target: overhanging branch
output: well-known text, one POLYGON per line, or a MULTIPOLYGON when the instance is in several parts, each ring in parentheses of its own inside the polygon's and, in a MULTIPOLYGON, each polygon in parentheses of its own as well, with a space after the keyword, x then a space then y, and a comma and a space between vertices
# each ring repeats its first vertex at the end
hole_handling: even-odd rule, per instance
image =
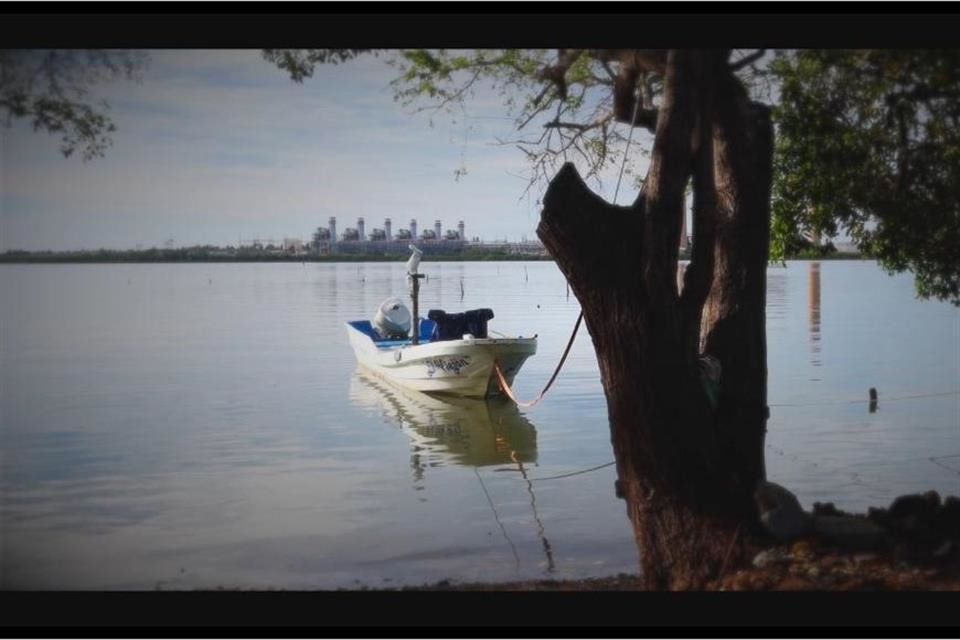
POLYGON ((601 127, 610 121, 614 117, 610 115, 606 117, 590 123, 565 122, 556 120, 543 124, 544 128, 568 129, 580 132, 586 132, 601 127))
POLYGON ((580 58, 584 51, 579 49, 559 49, 557 62, 542 69, 539 75, 541 79, 549 81, 556 87, 561 100, 566 99, 567 95, 567 84, 565 76, 570 67, 580 58))
POLYGON ((748 66, 765 55, 767 49, 759 49, 759 50, 740 59, 736 62, 729 65, 728 68, 731 72, 734 72, 748 66))

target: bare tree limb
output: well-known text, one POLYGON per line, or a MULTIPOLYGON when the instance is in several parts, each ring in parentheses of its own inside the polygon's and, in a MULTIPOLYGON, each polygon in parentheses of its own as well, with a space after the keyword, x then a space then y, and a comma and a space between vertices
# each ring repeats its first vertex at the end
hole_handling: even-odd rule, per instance
POLYGON ((557 87, 558 94, 562 100, 567 98, 567 85, 565 76, 570 67, 577 61, 584 52, 580 49, 568 50, 570 49, 558 49, 558 61, 553 65, 548 66, 541 71, 539 75, 540 78, 551 82, 557 87))
POLYGON ((608 114, 607 116, 593 122, 587 123, 565 122, 554 120, 543 125, 546 128, 551 128, 566 129, 584 132, 592 130, 601 127, 610 122, 613 118, 613 114, 608 114))
POLYGON ((452 92, 448 92, 444 91, 440 92, 443 97, 439 103, 420 107, 415 110, 417 113, 441 111, 446 108, 449 104, 462 101, 463 97, 470 88, 474 85, 481 75, 480 71, 476 70, 468 81, 456 91, 452 92))
POLYGON ((759 49, 759 50, 740 59, 736 62, 729 65, 728 69, 733 72, 748 66, 765 55, 767 49, 759 49))

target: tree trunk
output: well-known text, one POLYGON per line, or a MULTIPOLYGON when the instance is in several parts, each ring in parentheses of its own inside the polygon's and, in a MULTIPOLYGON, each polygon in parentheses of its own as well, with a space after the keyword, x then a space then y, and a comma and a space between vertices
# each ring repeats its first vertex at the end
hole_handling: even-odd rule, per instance
POLYGON ((645 191, 631 207, 612 206, 591 192, 570 164, 564 166, 548 187, 538 233, 579 299, 597 356, 607 402, 618 475, 618 494, 625 498, 639 548, 643 575, 650 588, 699 588, 739 561, 757 518, 751 494, 763 473, 762 420, 756 408, 766 406, 764 294, 769 218, 769 155, 762 154, 773 135, 758 122, 738 84, 725 67, 725 52, 671 52, 668 56, 663 98, 645 191), (685 186, 693 174, 695 201, 692 258, 681 296, 676 283, 677 253, 685 186), (719 406, 712 407, 701 382, 698 355, 702 327, 707 352, 719 358, 723 371, 719 406))
POLYGON ((702 331, 705 352, 717 357, 723 368, 723 382, 717 420, 718 428, 743 482, 754 482, 756 478, 765 479, 764 450, 766 423, 768 417, 765 314, 766 294, 766 273, 769 253, 770 197, 772 174, 773 131, 768 108, 748 101, 740 83, 726 83, 724 100, 719 100, 715 122, 715 171, 718 203, 715 221, 714 254, 717 258, 710 295, 703 310, 702 331))

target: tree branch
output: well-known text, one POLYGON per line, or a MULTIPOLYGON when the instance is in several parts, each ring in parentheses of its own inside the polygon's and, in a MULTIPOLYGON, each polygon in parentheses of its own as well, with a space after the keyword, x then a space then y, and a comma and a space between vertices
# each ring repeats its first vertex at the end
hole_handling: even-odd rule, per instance
POLYGON ((663 115, 659 118, 650 165, 647 176, 645 233, 647 261, 643 273, 648 292, 663 304, 677 300, 676 279, 675 274, 679 248, 678 242, 684 207, 684 190, 692 168, 693 138, 697 117, 700 111, 702 79, 707 75, 704 68, 709 55, 702 52, 694 52, 670 50, 664 84, 663 115))
POLYGON ((728 65, 728 69, 732 72, 737 71, 751 64, 762 57, 766 53, 766 49, 759 49, 759 50, 740 59, 736 62, 728 65))
POLYGON ((418 113, 428 111, 439 111, 451 103, 459 101, 475 83, 481 75, 480 69, 474 71, 472 77, 462 86, 457 90, 451 93, 444 90, 440 92, 443 98, 438 104, 419 108, 417 110, 418 113))
POLYGON ((586 123, 564 122, 556 120, 551 121, 542 125, 546 128, 568 129, 583 132, 589 131, 601 127, 613 118, 612 113, 610 115, 592 123, 586 123))
POLYGON ((902 99, 910 101, 924 101, 936 99, 956 99, 960 98, 960 92, 956 91, 935 89, 925 85, 919 85, 907 91, 894 92, 886 95, 885 100, 888 107, 892 107, 894 103, 902 99))
POLYGON ((557 62, 553 65, 547 66, 538 74, 541 79, 551 82, 557 87, 558 94, 562 100, 567 98, 567 85, 565 76, 570 67, 577 61, 584 52, 583 50, 579 49, 570 50, 566 49, 559 49, 557 62))

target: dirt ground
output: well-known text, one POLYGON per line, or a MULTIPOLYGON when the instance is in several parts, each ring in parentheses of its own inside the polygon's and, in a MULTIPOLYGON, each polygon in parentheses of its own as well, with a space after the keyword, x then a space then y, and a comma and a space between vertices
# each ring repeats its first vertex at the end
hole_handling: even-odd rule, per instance
MULTIPOLYGON (((871 538, 847 538, 844 545, 824 535, 812 534, 793 542, 770 546, 754 556, 748 565, 731 571, 706 588, 717 591, 960 591, 960 499, 951 496, 942 501, 936 491, 926 493, 900 496, 887 508, 870 508, 866 514, 850 514, 838 510, 831 504, 814 503, 813 516, 838 517, 872 524, 880 534, 871 538)), ((504 591, 632 591, 644 589, 637 574, 624 573, 614 577, 564 581, 540 580, 500 583, 457 583, 446 581, 403 590, 504 591)))
MULTIPOLYGON (((889 553, 852 553, 820 545, 814 540, 804 540, 771 549, 781 559, 761 568, 749 567, 731 573, 707 589, 723 591, 960 591, 960 567, 956 561, 938 566, 921 566, 898 561, 889 553)), ((539 580, 499 583, 456 583, 448 581, 402 589, 416 591, 637 591, 644 590, 639 575, 625 573, 613 577, 576 580, 539 580)))

